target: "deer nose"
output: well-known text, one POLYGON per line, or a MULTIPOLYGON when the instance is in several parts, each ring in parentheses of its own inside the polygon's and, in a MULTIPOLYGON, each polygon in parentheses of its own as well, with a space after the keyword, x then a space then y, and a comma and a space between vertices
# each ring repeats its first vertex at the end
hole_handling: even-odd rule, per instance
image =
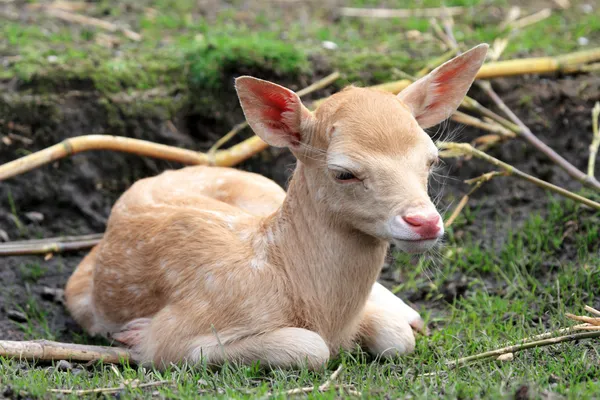
POLYGON ((436 212, 431 214, 414 214, 406 215, 402 217, 405 222, 409 225, 411 229, 421 237, 421 239, 434 239, 438 237, 439 233, 442 229, 440 216, 436 212))

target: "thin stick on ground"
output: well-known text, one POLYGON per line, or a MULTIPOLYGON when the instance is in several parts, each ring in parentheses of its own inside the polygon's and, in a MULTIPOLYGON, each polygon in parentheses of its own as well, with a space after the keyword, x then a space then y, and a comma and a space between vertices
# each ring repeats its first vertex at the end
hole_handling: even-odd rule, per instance
POLYGON ((18 241, 9 242, 0 244, 0 256, 22 255, 35 254, 61 253, 67 251, 81 250, 90 248, 98 244, 104 234, 92 234, 89 235, 62 237, 32 240, 18 241))
POLYGON ((48 15, 68 22, 75 23, 86 26, 91 26, 109 31, 110 32, 121 32, 128 38, 134 41, 139 41, 143 38, 140 34, 129 29, 120 27, 113 23, 96 18, 70 12, 56 8, 46 8, 45 10, 48 15))
POLYGON ((596 326, 600 327, 600 318, 596 318, 584 316, 578 316, 573 314, 567 313, 566 316, 568 318, 577 321, 582 322, 596 326))
POLYGON ((600 102, 596 102, 594 107, 592 110, 592 128, 593 136, 592 141, 589 147, 589 156, 587 174, 589 177, 594 178, 595 174, 595 164, 598 151, 600 144, 600 131, 599 127, 600 109, 600 102))
POLYGON ((552 11, 550 8, 546 8, 526 16, 520 19, 513 21, 509 23, 509 27, 514 30, 518 29, 522 29, 533 24, 540 22, 548 18, 552 15, 552 11))
POLYGON ((482 185, 490 180, 494 177, 500 175, 506 175, 505 172, 492 171, 475 178, 464 181, 466 183, 475 185, 468 193, 463 196, 453 211, 451 215, 444 224, 445 228, 449 228, 467 204, 470 197, 473 193, 479 189, 482 185))
POLYGON ((586 205, 596 210, 600 210, 600 204, 594 201, 547 182, 523 172, 509 164, 495 158, 481 151, 466 143, 438 142, 438 147, 442 150, 439 156, 449 158, 470 155, 488 162, 502 169, 506 174, 518 177, 534 184, 542 188, 546 189, 563 196, 586 205))
POLYGON ((326 382, 319 386, 319 391, 324 392, 328 390, 332 383, 333 382, 337 380, 343 369, 343 365, 340 365, 331 375, 327 380, 326 382))
POLYGON ((189 150, 150 142, 142 140, 108 135, 87 135, 67 139, 55 145, 0 166, 0 181, 71 155, 92 150, 108 150, 131 153, 143 156, 159 158, 191 165, 202 164, 208 164, 208 157, 204 154, 189 150))
POLYGON ((554 331, 548 332, 530 337, 523 339, 522 338, 522 342, 527 342, 545 339, 551 337, 555 337, 559 335, 563 335, 568 333, 572 333, 578 331, 585 330, 588 328, 595 328, 592 330, 600 329, 600 327, 596 327, 592 325, 586 323, 584 324, 580 324, 572 326, 573 327, 564 328, 554 331))
POLYGON ((103 388, 98 388, 81 390, 71 389, 50 389, 49 391, 53 393, 70 394, 78 395, 78 396, 90 394, 100 393, 104 393, 108 394, 113 393, 117 393, 124 390, 128 388, 139 388, 139 389, 151 387, 161 386, 169 384, 175 384, 171 381, 165 380, 153 382, 141 383, 136 380, 128 383, 124 383, 117 387, 103 388))
POLYGON ((101 360, 105 363, 121 364, 130 361, 130 354, 126 349, 115 347, 98 346, 63 343, 45 340, 25 341, 8 341, 0 340, 0 356, 7 358, 15 358, 23 360, 36 361, 48 361, 69 360, 79 362, 84 362, 101 360))
POLYGON ((583 308, 587 311, 592 314, 597 315, 595 316, 600 316, 600 311, 587 305, 583 308))
POLYGON ((575 167, 568 161, 534 135, 530 129, 520 120, 504 102, 493 89, 489 82, 478 82, 480 87, 484 90, 502 111, 516 124, 520 127, 520 136, 522 137, 533 146, 544 154, 573 178, 590 187, 600 191, 600 182, 593 177, 587 175, 575 167))
MULTIPOLYGON (((287 391, 283 393, 288 396, 300 394, 305 394, 315 392, 323 393, 328 391, 332 387, 338 389, 342 389, 348 394, 355 396, 361 396, 362 394, 358 391, 356 391, 352 385, 333 385, 341 373, 343 369, 343 365, 340 365, 323 384, 316 388, 312 386, 308 387, 296 388, 287 391)), ((277 393, 270 393, 269 396, 270 397, 277 395, 277 393)))
MULTIPOLYGON (((298 97, 302 97, 331 85, 334 82, 340 77, 340 73, 337 71, 334 72, 321 79, 302 89, 297 92, 298 97)), ((244 129, 248 127, 248 123, 245 121, 235 125, 229 132, 222 137, 209 149, 208 153, 209 157, 214 156, 215 152, 244 129)))
POLYGON ((457 367, 474 361, 491 358, 496 358, 501 355, 538 347, 551 345, 565 342, 591 338, 600 338, 600 331, 591 331, 589 332, 575 333, 563 336, 556 337, 514 345, 486 352, 470 356, 447 362, 446 365, 451 368, 457 367))
POLYGON ((446 46, 449 49, 454 49, 456 44, 456 42, 452 40, 449 36, 445 34, 443 29, 435 18, 431 18, 430 20, 430 24, 433 28, 434 32, 438 37, 446 46))
POLYGON ((439 17, 443 15, 462 15, 465 11, 465 7, 449 7, 431 8, 409 9, 362 8, 341 7, 339 11, 342 16, 351 17, 389 18, 424 18, 439 17))
MULTIPOLYGON (((507 346, 499 349, 493 350, 447 362, 446 365, 452 368, 464 365, 470 362, 485 359, 498 359, 498 357, 506 354, 510 354, 527 349, 555 344, 570 341, 592 338, 600 338, 600 318, 594 318, 579 316, 567 313, 566 316, 572 320, 583 321, 585 320, 587 323, 550 332, 524 339, 518 344, 507 346), (590 332, 573 333, 579 330, 590 330, 590 332), (589 324, 590 320, 597 321, 598 325, 589 324), (555 336, 568 332, 568 335, 560 336, 555 336)), ((600 311, 594 309, 586 305, 585 308, 588 312, 600 314, 600 311)))
POLYGON ((471 126, 493 133, 498 134, 505 138, 513 138, 517 135, 494 121, 493 123, 486 122, 480 119, 464 113, 457 111, 450 118, 456 122, 471 126))

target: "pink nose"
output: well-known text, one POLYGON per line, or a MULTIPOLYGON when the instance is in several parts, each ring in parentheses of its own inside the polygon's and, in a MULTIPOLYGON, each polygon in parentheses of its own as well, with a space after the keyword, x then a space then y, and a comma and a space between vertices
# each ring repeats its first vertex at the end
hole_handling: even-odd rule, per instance
POLYGON ((432 239, 437 238, 438 234, 441 229, 439 222, 440 222, 440 217, 437 213, 435 214, 415 214, 404 216, 402 217, 405 222, 410 225, 412 230, 416 233, 420 235, 422 239, 432 239))

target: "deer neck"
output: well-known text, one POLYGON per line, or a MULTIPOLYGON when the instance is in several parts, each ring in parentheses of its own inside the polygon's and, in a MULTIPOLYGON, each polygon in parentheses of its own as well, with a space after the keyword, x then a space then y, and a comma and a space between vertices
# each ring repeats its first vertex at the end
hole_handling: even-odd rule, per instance
POLYGON ((299 161, 289 187, 287 196, 281 208, 272 218, 270 224, 276 239, 279 256, 293 292, 293 298, 298 300, 297 306, 305 315, 301 317, 317 329, 332 332, 322 332, 326 335, 340 330, 357 318, 367 299, 381 269, 388 247, 387 243, 359 231, 336 220, 316 196, 316 189, 308 183, 306 167, 299 161))

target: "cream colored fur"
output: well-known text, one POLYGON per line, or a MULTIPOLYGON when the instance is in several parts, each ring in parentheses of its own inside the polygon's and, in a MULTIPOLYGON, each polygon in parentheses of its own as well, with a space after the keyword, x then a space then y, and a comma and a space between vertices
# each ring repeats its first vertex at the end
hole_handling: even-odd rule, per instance
POLYGON ((416 119, 431 125, 442 121, 462 100, 485 56, 487 46, 479 46, 435 70, 428 78, 410 87, 406 98, 368 89, 349 88, 331 97, 311 114, 294 93, 278 85, 248 77, 239 78, 235 84, 248 121, 257 134, 275 146, 288 146, 299 160, 287 193, 273 182, 258 175, 227 168, 189 167, 136 182, 114 205, 103 241, 86 256, 66 285, 67 306, 76 320, 91 334, 107 335, 131 347, 138 362, 165 365, 184 361, 197 362, 203 358, 215 365, 227 360, 281 367, 319 368, 340 350, 359 343, 376 355, 391 356, 413 351, 415 340, 412 328, 423 327, 418 314, 376 281, 391 241, 404 251, 421 252, 434 245, 444 228, 430 227, 437 237, 421 238, 417 228, 403 221, 406 216, 438 216, 427 194, 428 173, 438 151, 416 119), (340 180, 340 171, 351 171, 356 180, 340 180))

